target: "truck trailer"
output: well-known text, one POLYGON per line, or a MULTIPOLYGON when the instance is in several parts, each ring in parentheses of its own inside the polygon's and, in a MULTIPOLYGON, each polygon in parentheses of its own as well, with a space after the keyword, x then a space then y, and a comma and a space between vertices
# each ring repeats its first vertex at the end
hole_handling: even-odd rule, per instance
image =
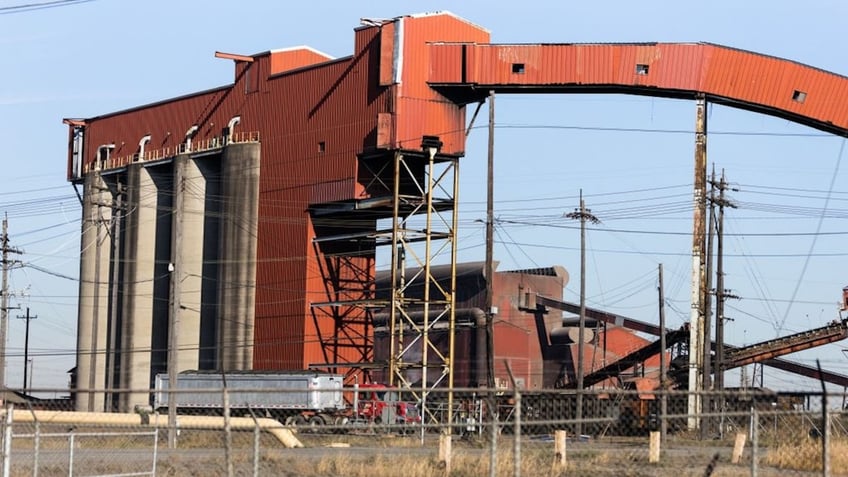
POLYGON ((164 413, 175 401, 178 412, 196 414, 221 414, 224 406, 225 387, 231 415, 258 415, 272 417, 287 425, 319 427, 327 425, 342 426, 353 424, 411 424, 420 422, 420 415, 414 403, 401 400, 398 390, 378 384, 361 384, 345 388, 343 375, 310 371, 185 371, 177 374, 177 387, 174 393, 169 392, 169 374, 158 374, 155 379, 155 390, 153 398, 153 408, 164 413))

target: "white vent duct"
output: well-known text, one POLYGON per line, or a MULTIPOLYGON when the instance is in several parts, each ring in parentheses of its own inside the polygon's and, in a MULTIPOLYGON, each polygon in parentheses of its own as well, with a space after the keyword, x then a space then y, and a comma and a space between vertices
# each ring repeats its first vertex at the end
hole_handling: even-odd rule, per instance
POLYGON ((240 116, 235 116, 231 118, 227 125, 226 143, 232 142, 233 132, 234 127, 240 122, 240 116))
POLYGON ((199 126, 195 124, 190 127, 186 132, 184 137, 185 137, 184 143, 185 145, 185 152, 190 152, 191 150, 192 139, 198 130, 199 126))
POLYGON ((145 147, 147 143, 151 140, 151 136, 152 135, 148 134, 141 138, 139 142, 139 151, 138 160, 140 161, 144 161, 145 147))

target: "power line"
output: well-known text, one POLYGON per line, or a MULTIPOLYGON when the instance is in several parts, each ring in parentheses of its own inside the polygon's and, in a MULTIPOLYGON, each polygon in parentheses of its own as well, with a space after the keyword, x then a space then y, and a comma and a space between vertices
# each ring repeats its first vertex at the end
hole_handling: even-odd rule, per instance
MULTIPOLYGON (((681 134, 694 134, 694 130, 686 129, 666 129, 613 127, 563 125, 527 124, 505 124, 501 123, 498 127, 500 129, 543 129, 588 131, 609 132, 648 133, 681 134)), ((835 137, 831 134, 819 133, 783 133, 748 131, 738 131, 726 130, 724 131, 710 131, 710 135, 745 136, 786 137, 803 137, 830 138, 835 137)), ((478 126, 471 129, 476 129, 480 126, 478 126)))
POLYGON ((23 4, 8 6, 4 7, 0 7, 0 15, 5 15, 28 12, 47 9, 69 6, 77 4, 92 2, 96 0, 53 0, 43 2, 23 4))
MULTIPOLYGON (((830 194, 828 194, 825 201, 822 211, 823 212, 818 221, 815 234, 810 245, 808 254, 803 264, 802 269, 792 293, 790 300, 795 300, 805 277, 812 255, 812 253, 815 248, 825 217, 824 213, 827 209, 830 198, 830 194)), ((829 191, 832 191, 836 182, 845 147, 845 138, 840 143, 840 147, 837 155, 836 162, 829 187, 829 191)), ((784 315, 775 330, 779 334, 783 328, 790 312, 793 303, 790 301, 786 308, 784 315)))

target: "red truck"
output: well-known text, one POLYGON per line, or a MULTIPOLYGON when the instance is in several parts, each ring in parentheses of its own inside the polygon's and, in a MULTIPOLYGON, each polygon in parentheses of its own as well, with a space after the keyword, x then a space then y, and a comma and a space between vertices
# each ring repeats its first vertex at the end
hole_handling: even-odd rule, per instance
POLYGON ((414 403, 402 400, 398 390, 379 384, 362 384, 353 386, 355 391, 353 400, 354 418, 358 420, 376 424, 412 424, 421 422, 421 417, 418 408, 414 403))

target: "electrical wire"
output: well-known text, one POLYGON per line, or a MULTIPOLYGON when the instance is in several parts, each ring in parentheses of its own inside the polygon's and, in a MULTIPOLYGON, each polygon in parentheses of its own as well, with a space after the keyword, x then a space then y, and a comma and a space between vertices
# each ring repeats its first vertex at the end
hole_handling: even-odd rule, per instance
POLYGON ((825 200, 816 228, 816 233, 813 237, 809 247, 809 252, 804 262, 791 296, 790 303, 788 303, 786 309, 782 318, 776 329, 778 333, 783 329, 792 307, 792 301, 796 298, 801 285, 803 282, 814 250, 819 237, 818 232, 820 232, 824 221, 825 216, 824 211, 827 211, 828 206, 830 199, 830 193, 833 189, 837 179, 845 147, 845 141, 844 137, 840 144, 836 162, 829 187, 829 192, 825 200))
POLYGON ((96 0, 52 0, 48 1, 14 5, 10 6, 0 7, 0 15, 5 15, 21 13, 35 11, 39 10, 56 8, 70 6, 79 4, 92 2, 96 0))

